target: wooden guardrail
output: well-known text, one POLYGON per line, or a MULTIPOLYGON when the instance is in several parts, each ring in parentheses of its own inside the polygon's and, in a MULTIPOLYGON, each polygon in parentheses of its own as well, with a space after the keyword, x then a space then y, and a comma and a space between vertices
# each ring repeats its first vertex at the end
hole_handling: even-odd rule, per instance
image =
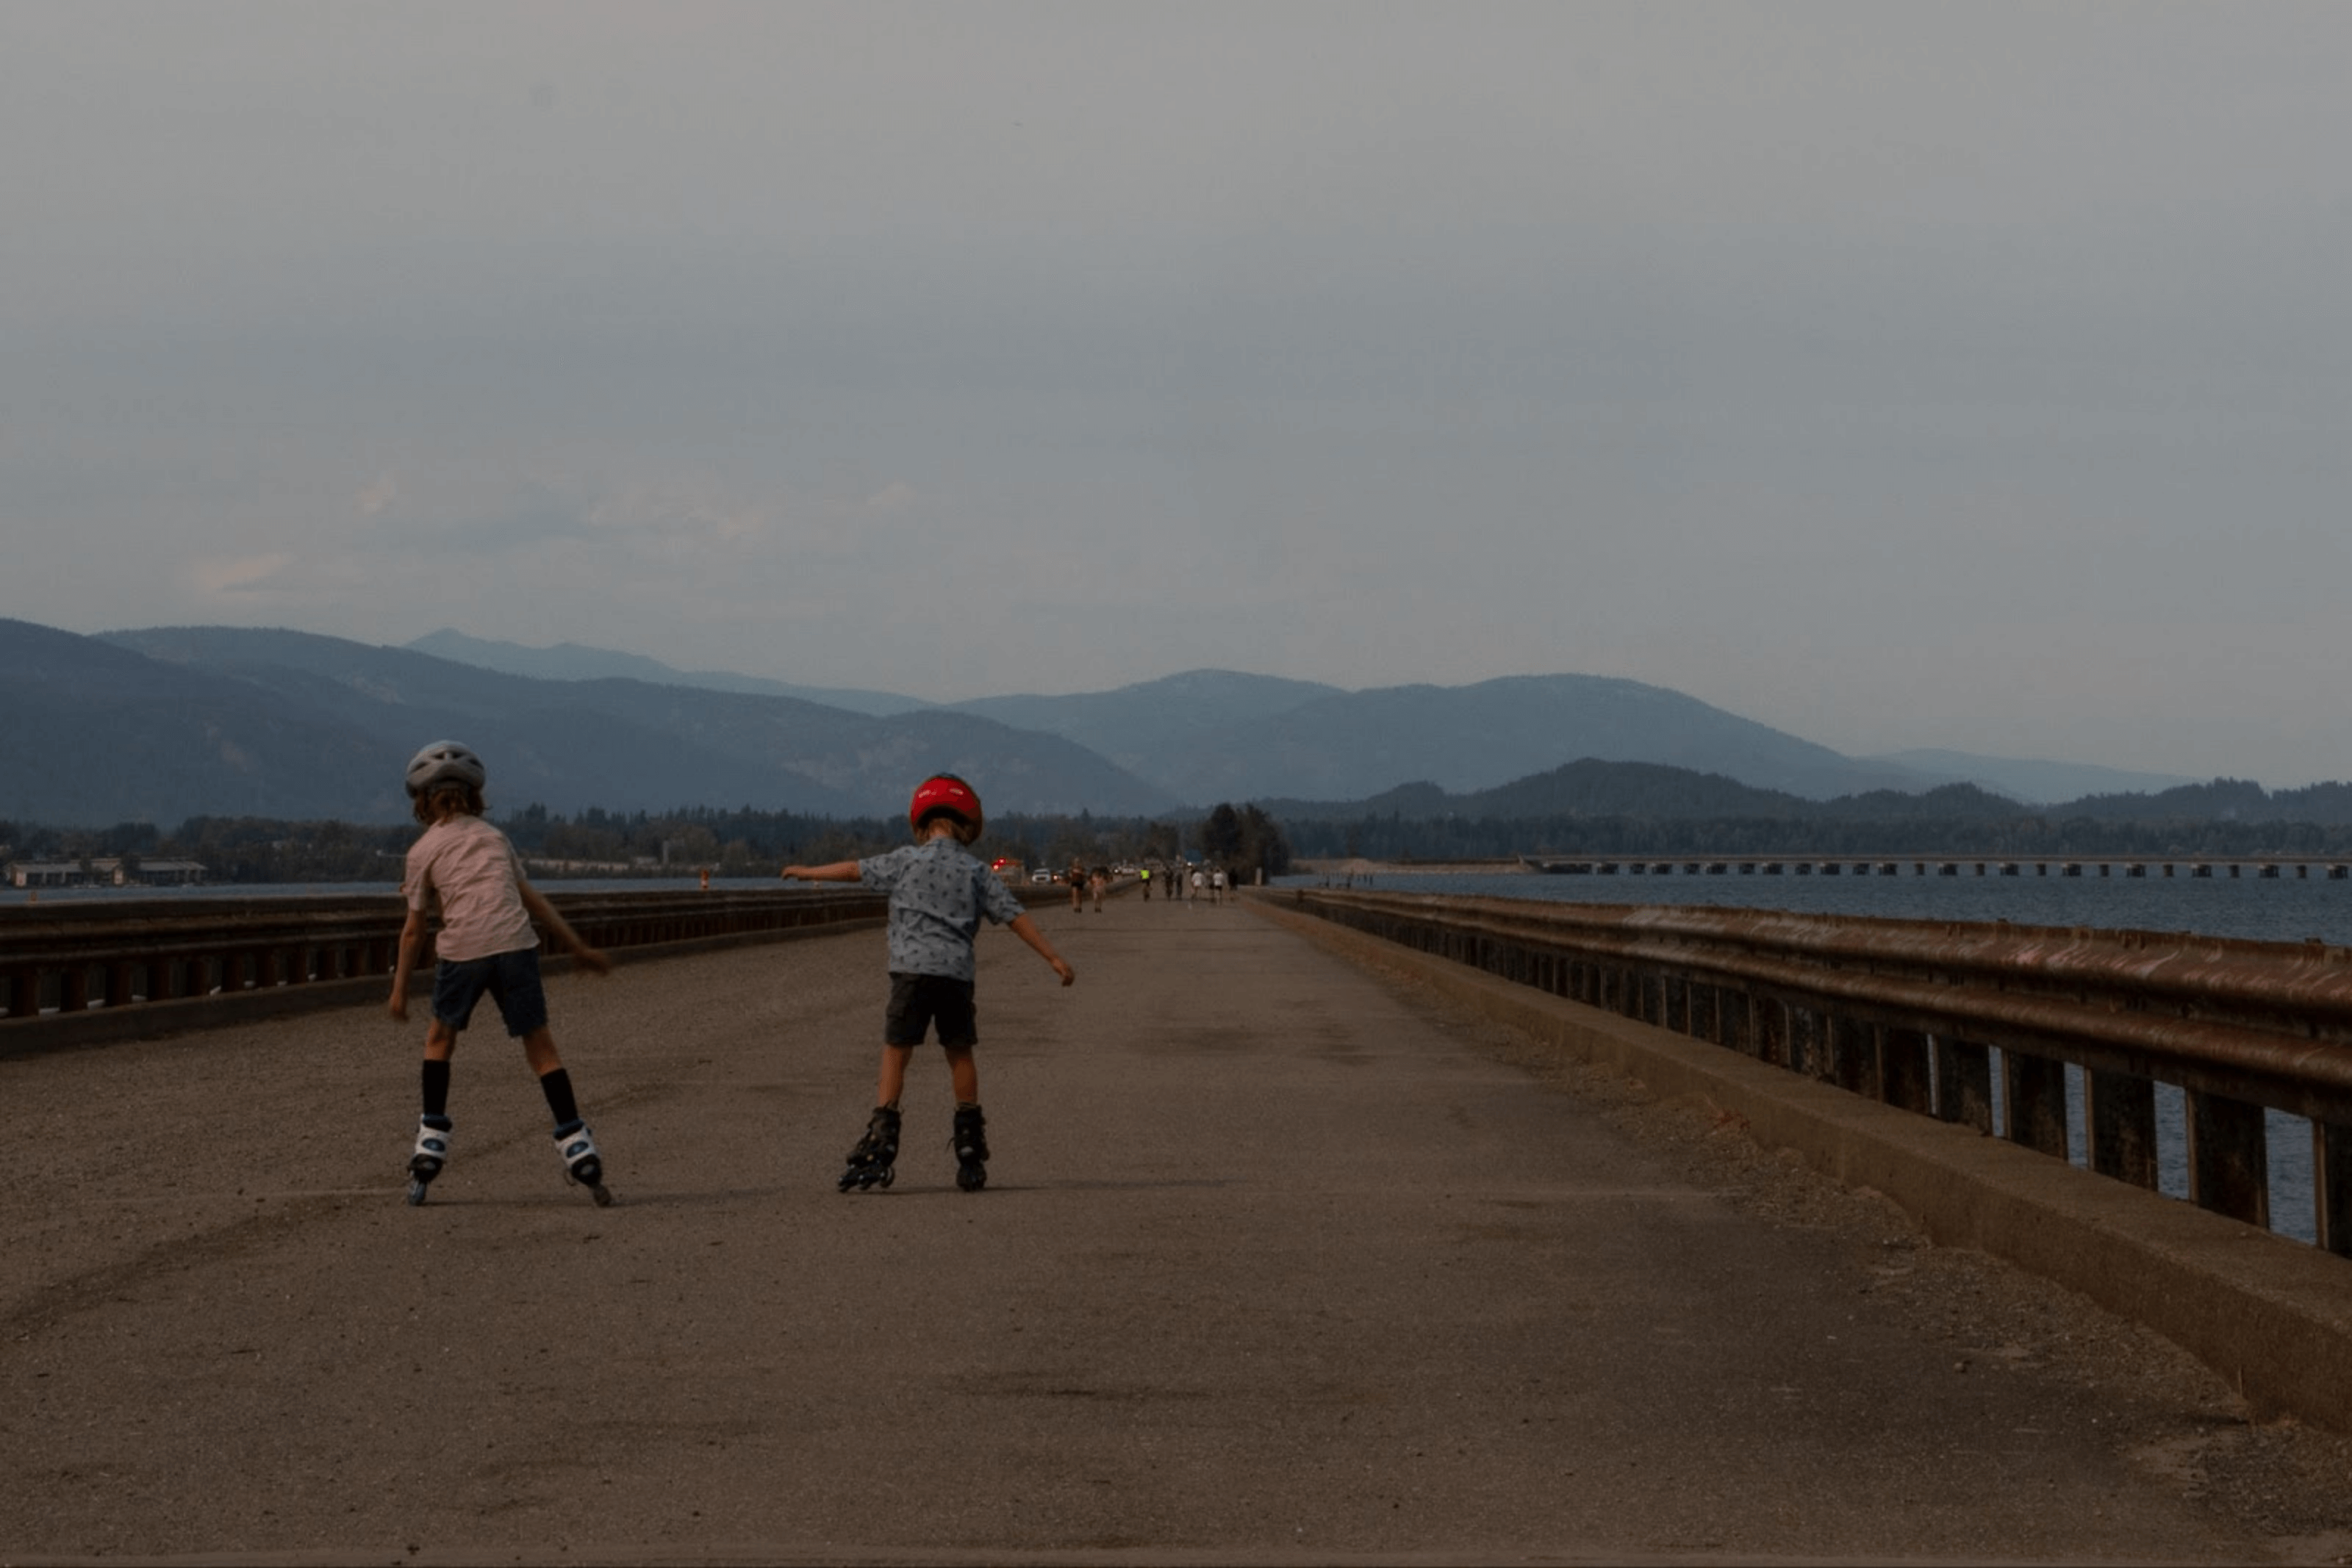
POLYGON ((2062 1159, 2068 1157, 2067 1064, 2083 1070, 2081 1131, 2092 1171, 2153 1189, 2158 1186, 2156 1085, 2173 1084, 2185 1094, 2189 1197, 2201 1207, 2260 1227, 2270 1223, 2266 1106, 2309 1121, 2317 1244, 2352 1257, 2352 950, 2319 943, 2286 944, 2141 932, 1821 915, 1694 906, 1558 904, 1530 901, 1298 890, 1288 897, 1301 911, 1591 1006, 1727 1047, 1907 1110, 1976 1127, 2062 1159))
MULTIPOLYGON (((123 1033, 197 1027, 313 1003, 323 1006, 380 988, 394 970, 404 911, 397 896, 324 894, 312 896, 113 901, 23 906, 0 912, 0 1054, 65 1037, 120 1038, 123 1033), (101 1013, 128 1027, 88 1027, 101 1013)), ((717 946, 880 920, 887 902, 863 890, 777 888, 755 891, 569 894, 551 891, 549 899, 590 945, 614 950, 717 946)))

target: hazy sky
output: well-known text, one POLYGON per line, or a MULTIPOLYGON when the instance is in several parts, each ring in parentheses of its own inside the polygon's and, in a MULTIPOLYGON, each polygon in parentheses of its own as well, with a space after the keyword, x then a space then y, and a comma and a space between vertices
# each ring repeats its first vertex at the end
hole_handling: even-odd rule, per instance
POLYGON ((2292 784, 2352 774, 2352 5, 1155 5, 0 4, 0 613, 80 631, 181 622, 278 625, 396 643, 441 627, 531 643, 575 641, 789 680, 954 696, 1099 689, 1206 664, 1361 686, 1573 671, 1654 681, 1853 753, 1930 745, 2292 784))

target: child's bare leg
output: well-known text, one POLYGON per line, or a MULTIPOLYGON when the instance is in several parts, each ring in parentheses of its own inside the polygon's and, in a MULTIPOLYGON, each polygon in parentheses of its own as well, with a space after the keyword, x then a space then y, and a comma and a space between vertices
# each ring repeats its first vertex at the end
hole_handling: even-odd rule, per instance
POLYGON ((961 1104, 976 1103, 978 1100, 976 1062, 971 1047, 945 1047, 944 1051, 950 1072, 952 1089, 956 1101, 961 1104))
POLYGON ((521 1042, 528 1062, 535 1075, 543 1078, 548 1074, 562 1070, 562 1066, 550 1027, 542 1025, 525 1035, 521 1042))
POLYGON ((457 1031, 438 1019, 435 1019, 429 1026, 424 1047, 424 1059, 432 1061, 448 1061, 452 1056, 457 1039, 457 1031))
POLYGON ((907 1071, 914 1052, 912 1047, 885 1044, 883 1051, 877 1084, 877 1107, 895 1107, 901 1098, 907 1071))

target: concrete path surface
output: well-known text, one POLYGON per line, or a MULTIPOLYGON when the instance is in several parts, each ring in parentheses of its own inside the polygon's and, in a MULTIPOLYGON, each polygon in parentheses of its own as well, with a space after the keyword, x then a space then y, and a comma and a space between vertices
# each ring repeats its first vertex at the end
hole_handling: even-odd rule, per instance
POLYGON ((11 1176, 0 1231, 0 1562, 184 1554, 303 1562, 1428 1562, 1819 1559, 2346 1560, 2352 1520, 2332 1439, 2236 1422, 2227 1390, 2129 1329, 1989 1265, 1921 1247, 1866 1198, 1824 1193, 1712 1135, 1706 1121, 1537 1061, 1500 1033, 1233 905, 1179 907, 1131 898, 1039 917, 1080 973, 1071 991, 1002 931, 982 936, 982 1082, 996 1157, 985 1194, 955 1190, 941 1063, 917 1059, 896 1188, 843 1197, 833 1183, 869 1108, 885 983, 878 931, 643 964, 551 983, 554 1024, 622 1202, 604 1211, 562 1182, 537 1091, 496 1025, 469 1033, 456 1060, 457 1159, 424 1208, 401 1202, 421 1031, 366 1011, 0 1062, 0 1128, 11 1176))

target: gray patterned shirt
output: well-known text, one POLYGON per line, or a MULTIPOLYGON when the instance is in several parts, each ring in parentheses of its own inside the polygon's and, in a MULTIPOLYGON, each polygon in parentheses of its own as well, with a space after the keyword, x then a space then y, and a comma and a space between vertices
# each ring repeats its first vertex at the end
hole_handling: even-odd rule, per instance
POLYGON ((973 943, 982 917, 1002 925, 1026 913, 993 872, 973 858, 951 837, 941 837, 858 862, 861 885, 888 894, 887 942, 889 972, 941 976, 968 981, 976 977, 973 943))

